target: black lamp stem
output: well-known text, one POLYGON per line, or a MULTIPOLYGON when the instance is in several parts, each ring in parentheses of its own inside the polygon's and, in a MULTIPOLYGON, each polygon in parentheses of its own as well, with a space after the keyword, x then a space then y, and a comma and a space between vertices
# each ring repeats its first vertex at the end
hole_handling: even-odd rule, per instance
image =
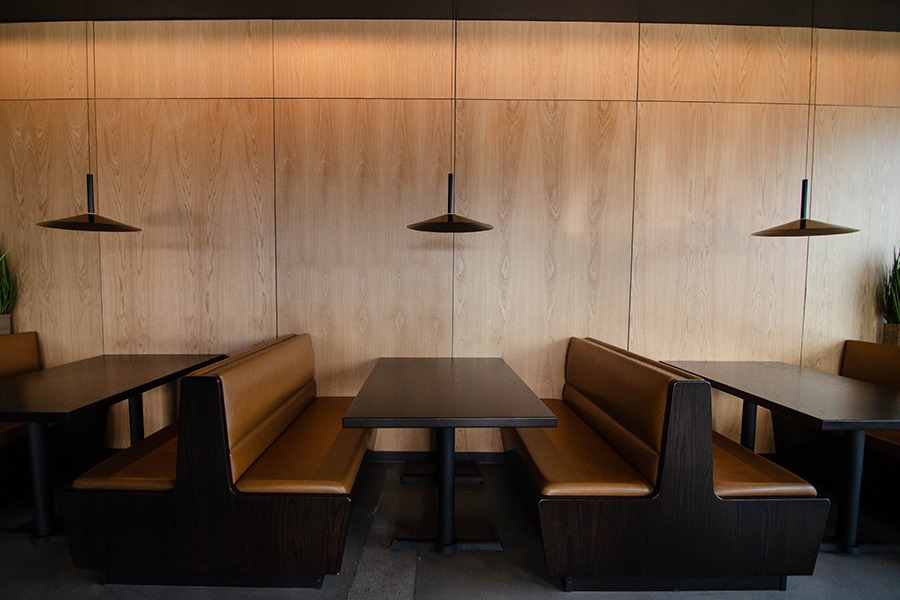
POLYGON ((93 177, 91 173, 86 174, 87 196, 87 209, 89 214, 95 214, 94 200, 93 177))
POLYGON ((802 182, 801 203, 800 216, 801 219, 808 219, 809 207, 809 179, 803 179, 802 182))
POLYGON ((448 176, 448 214, 454 214, 454 176, 452 172, 448 176))

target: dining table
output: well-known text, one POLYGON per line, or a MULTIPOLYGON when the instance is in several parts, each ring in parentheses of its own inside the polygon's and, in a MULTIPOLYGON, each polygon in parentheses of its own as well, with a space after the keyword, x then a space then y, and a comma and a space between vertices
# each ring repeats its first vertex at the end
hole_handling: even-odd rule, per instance
POLYGON ((48 424, 69 422, 88 412, 110 406, 124 400, 128 400, 130 435, 131 444, 144 438, 143 403, 143 392, 173 381, 195 370, 210 364, 225 356, 215 354, 106 354, 0 379, 0 422, 26 422, 35 517, 35 534, 39 537, 49 536, 53 530, 53 514, 47 464, 46 438, 48 424))
POLYGON ((824 543, 822 549, 854 554, 877 549, 875 545, 865 546, 858 543, 858 528, 866 430, 900 430, 900 390, 825 372, 781 362, 672 360, 665 363, 708 380, 712 387, 742 399, 741 443, 750 450, 754 448, 757 406, 761 406, 811 428, 823 431, 840 432, 843 438, 841 488, 837 510, 836 543, 824 543))
POLYGON ((430 428, 435 431, 436 447, 436 470, 438 490, 437 535, 417 538, 393 538, 391 549, 421 549, 436 550, 444 554, 473 550, 500 551, 502 547, 500 540, 491 538, 471 539, 457 537, 455 511, 455 428, 555 427, 558 419, 503 359, 495 357, 454 357, 450 358, 382 358, 378 360, 343 418, 343 427, 384 428, 430 428))

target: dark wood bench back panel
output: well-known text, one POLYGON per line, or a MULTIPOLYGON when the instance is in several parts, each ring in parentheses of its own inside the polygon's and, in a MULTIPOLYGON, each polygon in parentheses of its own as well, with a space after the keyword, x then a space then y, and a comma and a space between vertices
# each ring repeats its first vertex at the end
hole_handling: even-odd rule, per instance
POLYGON ((566 384, 563 391, 563 399, 649 481, 656 484, 663 438, 670 383, 678 379, 673 373, 624 355, 618 351, 577 338, 571 338, 566 359, 566 384))
POLYGON ((246 470, 302 412, 316 396, 312 345, 310 335, 280 337, 274 344, 266 344, 257 351, 252 351, 204 373, 204 376, 215 376, 220 380, 227 428, 233 483, 237 481, 246 470))
POLYGON ((896 388, 900 388, 900 346, 882 344, 853 340, 846 340, 840 370, 840 375, 860 380, 896 388))

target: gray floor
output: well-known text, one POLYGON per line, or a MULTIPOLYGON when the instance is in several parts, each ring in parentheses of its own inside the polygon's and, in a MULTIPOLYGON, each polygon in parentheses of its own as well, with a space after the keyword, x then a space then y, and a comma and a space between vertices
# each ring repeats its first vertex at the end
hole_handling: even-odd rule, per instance
MULTIPOLYGON (((73 569, 64 536, 55 536, 49 541, 38 543, 22 533, 0 533, 0 599, 44 598, 49 599, 162 599, 166 600, 220 598, 410 599, 507 598, 601 598, 601 593, 578 592, 567 594, 545 574, 539 537, 524 511, 505 465, 483 465, 486 485, 460 485, 457 497, 458 514, 479 514, 485 524, 492 523, 505 546, 502 553, 470 553, 442 556, 426 552, 392 552, 387 548, 394 533, 412 533, 416 523, 433 512, 433 488, 425 485, 402 485, 398 482, 401 466, 394 464, 369 464, 365 473, 346 546, 342 574, 328 577, 320 590, 292 589, 203 588, 107 585, 100 584, 98 573, 73 569)), ((667 598, 686 600, 695 598, 776 599, 782 600, 863 598, 872 600, 900 598, 900 554, 849 556, 821 553, 813 577, 790 577, 786 592, 732 592, 602 593, 604 599, 634 598, 644 600, 667 598)))

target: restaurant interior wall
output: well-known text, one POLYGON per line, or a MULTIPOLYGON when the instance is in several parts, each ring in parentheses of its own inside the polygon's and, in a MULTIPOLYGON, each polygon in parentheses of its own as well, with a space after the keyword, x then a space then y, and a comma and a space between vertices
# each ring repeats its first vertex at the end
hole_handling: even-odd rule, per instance
MULTIPOLYGON (((48 366, 105 352, 232 352, 281 333, 309 331, 314 339, 320 394, 355 394, 378 356, 503 356, 536 393, 549 398, 561 394, 565 340, 572 335, 597 337, 656 358, 777 360, 836 372, 843 339, 879 339, 874 289, 878 270, 900 237, 900 33, 754 26, 485 21, 251 21, 0 23, 0 233, 23 285, 14 316, 15 330, 39 330, 48 366), (100 213, 143 228, 141 233, 104 235, 39 229, 34 223, 84 210, 83 173, 95 172, 100 213), (796 218, 803 176, 812 179, 812 217, 862 229, 855 235, 815 239, 752 239, 750 232, 796 218), (457 212, 495 225, 491 233, 450 237, 410 231, 405 226, 443 208, 449 171, 457 173, 457 212)), ((424 432, 382 431, 376 442, 379 450, 422 450, 430 443, 424 432)), ((174 389, 145 401, 148 433, 174 418, 174 389)), ((716 398, 715 427, 735 436, 741 410, 734 398, 716 398)), ((498 451, 499 437, 490 432, 460 432, 461 451, 498 451)), ((127 441, 127 418, 114 414, 111 444, 127 441)), ((769 428, 760 427, 761 448, 771 447, 769 428)))

